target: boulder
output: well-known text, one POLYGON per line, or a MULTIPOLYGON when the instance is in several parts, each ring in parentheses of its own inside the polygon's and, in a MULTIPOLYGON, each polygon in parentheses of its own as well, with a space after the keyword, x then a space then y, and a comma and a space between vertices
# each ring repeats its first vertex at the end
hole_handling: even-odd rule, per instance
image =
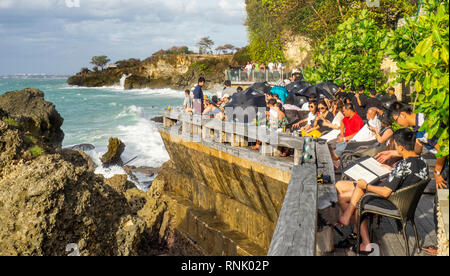
POLYGON ((109 185, 111 187, 116 191, 119 193, 123 194, 124 193, 129 189, 134 188, 135 186, 132 182, 128 181, 128 176, 126 175, 116 175, 109 179, 105 179, 105 184, 109 185))
POLYGON ((61 147, 64 136, 64 132, 60 129, 63 123, 63 119, 57 111, 52 103, 45 101, 43 92, 37 89, 26 88, 24 90, 8 92, 0 96, 0 108, 32 135, 40 139, 44 143, 56 147, 61 147))
POLYGON ((108 151, 102 156, 101 160, 104 166, 107 167, 114 165, 117 165, 122 166, 123 162, 121 158, 121 154, 124 152, 126 146, 125 145, 120 139, 116 138, 110 138, 109 140, 108 151))
POLYGON ((125 80, 124 89, 126 90, 137 89, 141 89, 149 87, 151 83, 151 79, 147 77, 136 75, 132 75, 125 80))

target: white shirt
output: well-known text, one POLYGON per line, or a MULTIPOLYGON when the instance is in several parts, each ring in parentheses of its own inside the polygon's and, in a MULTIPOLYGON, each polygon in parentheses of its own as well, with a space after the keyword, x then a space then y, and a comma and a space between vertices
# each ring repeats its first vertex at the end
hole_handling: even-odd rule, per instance
POLYGON ((375 117, 375 119, 369 121, 367 125, 366 123, 363 128, 355 135, 351 141, 358 142, 366 142, 374 140, 376 140, 376 138, 375 133, 371 131, 369 126, 373 126, 381 128, 381 123, 377 117, 375 117))
POLYGON ((270 62, 268 65, 268 69, 271 71, 273 71, 275 67, 274 63, 270 62))
POLYGON ((303 104, 301 110, 304 111, 309 111, 309 102, 307 102, 303 104))
POLYGON ((248 71, 246 72, 252 71, 253 67, 251 64, 249 64, 244 68, 248 71))
POLYGON ((316 119, 316 115, 310 112, 308 114, 307 120, 307 124, 311 124, 309 125, 313 124, 316 119))
MULTIPOLYGON (((320 138, 328 141, 326 142, 330 142, 330 141, 338 138, 342 131, 334 129, 333 130, 325 135, 324 135, 320 138)), ((343 112, 338 112, 334 118, 332 124, 334 125, 338 125, 340 126, 344 117, 346 117, 341 113, 343 112)))

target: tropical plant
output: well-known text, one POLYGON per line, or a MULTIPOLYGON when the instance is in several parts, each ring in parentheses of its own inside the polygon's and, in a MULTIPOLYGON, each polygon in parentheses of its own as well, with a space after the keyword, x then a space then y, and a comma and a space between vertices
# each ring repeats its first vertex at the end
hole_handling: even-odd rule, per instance
POLYGON ((197 45, 199 48, 199 53, 202 54, 209 53, 211 52, 211 48, 214 44, 214 42, 210 39, 209 35, 208 37, 204 37, 200 39, 200 40, 197 44, 197 45))
POLYGON ((316 48, 313 57, 314 66, 305 69, 305 78, 310 81, 314 82, 321 81, 334 81, 337 83, 344 83, 348 85, 364 85, 368 90, 374 88, 384 85, 385 79, 383 72, 380 68, 383 60, 383 50, 386 46, 385 34, 385 30, 377 25, 376 21, 372 18, 367 10, 363 10, 358 17, 351 17, 337 27, 337 31, 334 35, 330 36, 316 48))
POLYGON ((389 55, 398 62, 397 82, 414 83, 413 104, 416 108, 415 112, 425 114, 427 119, 421 130, 426 131, 430 139, 437 138, 440 149, 437 157, 448 156, 449 152, 449 131, 448 127, 449 113, 449 0, 424 0, 423 5, 425 13, 416 18, 407 19, 404 26, 389 34, 389 55))

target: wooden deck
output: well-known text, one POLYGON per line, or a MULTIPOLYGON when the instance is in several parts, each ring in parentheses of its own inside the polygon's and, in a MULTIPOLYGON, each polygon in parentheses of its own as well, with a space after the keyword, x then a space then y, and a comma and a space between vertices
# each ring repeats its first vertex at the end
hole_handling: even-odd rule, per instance
MULTIPOLYGON (((388 218, 383 218, 379 228, 377 228, 376 221, 374 219, 374 237, 372 238, 372 242, 378 244, 380 246, 381 256, 406 256, 405 243, 401 231, 398 230, 395 220, 388 218)), ((434 200, 435 196, 428 194, 424 194, 419 203, 416 213, 416 225, 418 230, 420 246, 428 246, 437 244, 437 238, 435 230, 435 225, 433 217, 434 200)), ((413 256, 430 256, 424 252, 418 253, 417 250, 414 235, 411 225, 409 224, 407 231, 410 248, 413 256)), ((354 256, 356 255, 348 250, 337 249, 329 256, 354 256)), ((337 242, 342 238, 335 233, 335 241, 337 242)), ((344 232, 346 235, 350 233, 351 229, 347 227, 344 232)))

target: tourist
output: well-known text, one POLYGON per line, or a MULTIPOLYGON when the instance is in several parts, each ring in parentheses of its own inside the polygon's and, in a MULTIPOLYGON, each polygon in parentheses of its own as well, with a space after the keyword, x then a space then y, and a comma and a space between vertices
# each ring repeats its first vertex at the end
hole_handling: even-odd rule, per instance
MULTIPOLYGON (((398 102, 394 102, 391 106, 386 115, 398 125, 405 128, 411 128, 415 131, 417 140, 415 150, 418 155, 422 154, 423 146, 431 152, 431 153, 436 154, 439 149, 439 145, 437 143, 437 138, 429 139, 428 134, 424 131, 419 130, 426 121, 426 119, 423 113, 413 113, 412 108, 408 105, 398 102)), ((434 177, 436 181, 436 189, 440 189, 446 186, 446 182, 442 176, 442 169, 445 163, 445 157, 441 157, 436 159, 436 169, 434 173, 434 177)), ((397 158, 402 157, 395 151, 391 151, 387 150, 387 151, 382 152, 375 157, 380 163, 385 163, 397 158)), ((443 125, 444 130, 447 127, 443 125)))
MULTIPOLYGON (((408 187, 428 178, 429 172, 427 164, 425 160, 417 155, 414 150, 416 137, 412 130, 406 128, 396 131, 393 136, 396 152, 403 159, 392 168, 386 165, 383 166, 391 171, 387 181, 371 185, 363 180, 353 181, 340 181, 336 184, 336 188, 338 195, 338 204, 342 213, 337 223, 347 227, 352 221, 355 231, 357 220, 357 214, 356 210, 358 204, 369 204, 377 206, 384 209, 394 210, 398 209, 388 201, 374 197, 367 198, 364 202, 360 203, 360 200, 364 194, 369 192, 387 198, 394 192, 400 189, 408 187)), ((360 247, 360 254, 365 255, 371 254, 374 250, 371 246, 368 228, 368 218, 362 221, 360 232, 362 240, 360 247)), ((354 233, 341 243, 341 245, 345 244, 351 246, 349 249, 355 252, 357 251, 354 245, 354 241, 355 233, 354 233)))
POLYGON ((301 110, 305 111, 309 111, 309 108, 310 102, 316 102, 316 98, 315 96, 311 96, 308 98, 308 102, 304 103, 302 106, 301 110))
POLYGON ((395 88, 392 88, 392 87, 388 89, 388 93, 382 96, 381 99, 382 102, 391 102, 389 101, 396 102, 397 100, 397 98, 395 94, 395 88))
POLYGON ((355 93, 353 100, 352 98, 352 104, 354 108, 354 109, 361 119, 362 118, 366 118, 366 113, 365 115, 366 110, 367 96, 363 93, 365 92, 365 88, 364 85, 362 85, 358 87, 358 91, 359 92, 355 93))
POLYGON ((205 84, 206 81, 205 78, 201 77, 198 80, 198 84, 195 88, 193 93, 194 95, 193 106, 194 104, 194 113, 197 114, 202 114, 204 109, 204 105, 203 107, 204 102, 204 98, 203 91, 202 89, 205 84))
POLYGON ((268 64, 268 68, 270 73, 273 73, 275 68, 275 64, 273 62, 269 62, 268 64))
POLYGON ((342 100, 337 100, 333 102, 332 113, 334 117, 333 121, 331 122, 327 120, 323 120, 323 125, 332 129, 332 131, 325 135, 321 136, 321 139, 327 140, 327 142, 337 139, 341 132, 341 124, 344 117, 345 117, 343 113, 343 108, 344 104, 342 100))
POLYGON ((382 110, 383 109, 381 101, 376 97, 377 95, 377 93, 375 89, 372 89, 370 92, 370 96, 366 101, 366 108, 365 112, 367 115, 367 112, 369 109, 374 107, 380 110, 382 110))
POLYGON ((334 117, 332 113, 328 110, 328 106, 326 105, 325 101, 319 101, 318 106, 319 113, 315 122, 315 126, 314 128, 319 132, 316 138, 320 137, 324 134, 328 133, 333 129, 331 128, 325 124, 325 121, 329 122, 334 120, 334 117))
POLYGON ((347 97, 347 93, 345 91, 345 85, 343 82, 339 87, 336 93, 335 92, 335 97, 338 99, 345 100, 347 97))
POLYGON ((302 131, 306 131, 310 129, 316 119, 317 113, 317 105, 315 101, 310 101, 308 107, 309 107, 309 111, 308 116, 306 119, 302 120, 297 123, 293 125, 293 128, 298 128, 302 131), (306 125, 302 127, 301 128, 299 127, 306 122, 306 125))
POLYGON ((222 92, 222 95, 229 94, 227 95, 232 95, 237 92, 236 90, 231 87, 231 85, 232 85, 230 80, 226 80, 224 83, 224 88, 222 92))
POLYGON ((183 106, 185 111, 188 112, 188 113, 193 111, 193 101, 191 97, 190 96, 190 90, 185 90, 185 97, 183 106))
POLYGON ((218 106, 218 98, 217 96, 213 96, 210 102, 203 112, 202 116, 203 115, 205 115, 209 117, 210 118, 222 119, 223 117, 223 112, 218 106))
POLYGON ((289 95, 288 91, 287 90, 284 86, 284 82, 282 81, 278 81, 276 84, 276 85, 269 91, 275 95, 279 96, 278 97, 284 105, 286 99, 289 95))
POLYGON ((243 92, 243 88, 239 86, 237 89, 238 94, 239 93, 243 92))
POLYGON ((340 155, 344 151, 346 147, 348 142, 364 127, 364 123, 360 116, 356 113, 352 104, 345 104, 343 109, 345 118, 342 120, 341 129, 341 134, 338 138, 337 143, 334 149, 334 144, 330 144, 330 150, 333 160, 338 161, 340 155))
POLYGON ((246 67, 245 65, 245 70, 247 74, 247 81, 250 81, 250 78, 252 73, 253 67, 251 63, 249 62, 248 61, 246 67))

